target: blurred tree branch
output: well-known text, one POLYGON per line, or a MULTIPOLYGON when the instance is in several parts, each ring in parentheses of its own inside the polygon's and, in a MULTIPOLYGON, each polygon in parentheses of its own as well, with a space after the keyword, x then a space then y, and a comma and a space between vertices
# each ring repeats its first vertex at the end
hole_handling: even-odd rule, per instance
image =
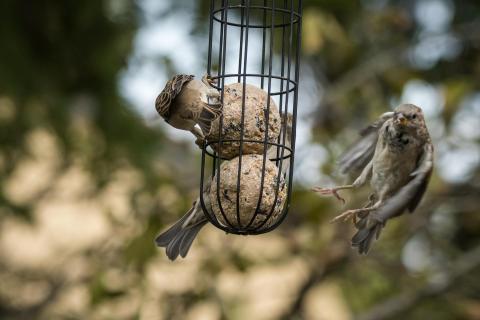
POLYGON ((363 84, 369 79, 378 74, 381 74, 398 65, 405 62, 406 55, 404 51, 408 48, 405 44, 397 47, 387 49, 376 54, 360 63, 354 68, 343 74, 340 78, 325 89, 326 94, 324 98, 320 103, 324 105, 334 104, 338 100, 346 95, 346 93, 363 84))
POLYGON ((421 287, 413 291, 408 291, 403 293, 375 306, 370 310, 356 318, 358 320, 372 320, 389 319, 407 312, 427 298, 433 297, 442 294, 458 284, 457 280, 480 266, 480 244, 478 246, 462 255, 456 260, 452 264, 449 271, 444 274, 438 274, 431 276, 429 280, 421 287))
POLYGON ((343 239, 344 229, 345 229, 343 225, 338 225, 336 228, 335 235, 329 245, 327 245, 328 250, 317 255, 310 264, 311 268, 309 275, 305 282, 303 283, 295 296, 295 298, 290 307, 280 318, 286 320, 300 318, 302 318, 303 308, 304 301, 309 291, 316 285, 321 282, 326 278, 339 271, 348 264, 352 256, 349 243, 343 239))
POLYGON ((54 302, 60 293, 63 288, 63 284, 56 281, 51 283, 51 287, 47 295, 39 302, 31 306, 24 308, 17 308, 0 305, 0 315, 2 319, 21 320, 37 319, 43 310, 47 309, 47 306, 54 302))
POLYGON ((0 264, 0 273, 13 274, 27 282, 41 279, 46 281, 49 285, 49 289, 46 295, 41 300, 34 304, 27 307, 18 307, 10 305, 0 300, 0 318, 5 319, 20 320, 37 319, 42 312, 52 303, 56 300, 58 296, 62 291, 65 286, 65 280, 57 275, 47 275, 40 271, 36 271, 14 270, 1 263, 0 264))

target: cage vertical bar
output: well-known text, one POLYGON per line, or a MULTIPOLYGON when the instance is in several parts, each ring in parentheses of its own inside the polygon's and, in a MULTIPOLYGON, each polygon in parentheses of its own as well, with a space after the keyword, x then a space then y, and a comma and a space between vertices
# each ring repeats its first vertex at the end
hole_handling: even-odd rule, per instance
POLYGON ((241 118, 239 119, 240 135, 239 139, 225 139, 222 135, 224 122, 223 115, 218 119, 218 135, 208 138, 202 149, 200 194, 202 208, 212 224, 228 233, 241 234, 258 234, 271 231, 283 221, 288 212, 292 189, 296 120, 297 114, 301 35, 302 0, 211 0, 210 9, 207 74, 216 82, 215 87, 221 92, 220 98, 223 105, 225 97, 225 88, 237 82, 242 88, 241 118), (240 214, 240 189, 242 182, 242 168, 246 144, 261 144, 262 169, 260 179, 260 191, 255 212, 246 224, 241 223, 240 214), (236 219, 229 219, 225 213, 221 198, 221 167, 224 162, 233 160, 225 157, 222 148, 231 144, 238 145, 237 170, 236 219), (265 126, 262 139, 250 139, 245 137, 245 106, 247 85, 260 87, 266 93, 266 105, 264 106, 265 126), (270 161, 277 167, 274 204, 264 220, 259 224, 253 225, 263 201, 262 197, 265 180, 265 170, 270 161), (276 105, 281 119, 280 132, 274 141, 269 140, 269 129, 271 109, 271 100, 276 105), (281 213, 274 222, 270 220, 277 204, 279 189, 286 187, 286 197, 281 213), (202 192, 207 183, 216 185, 216 194, 206 194, 202 192), (220 213, 216 215, 205 203, 217 202, 220 213), (271 148, 275 156, 271 156, 271 148))

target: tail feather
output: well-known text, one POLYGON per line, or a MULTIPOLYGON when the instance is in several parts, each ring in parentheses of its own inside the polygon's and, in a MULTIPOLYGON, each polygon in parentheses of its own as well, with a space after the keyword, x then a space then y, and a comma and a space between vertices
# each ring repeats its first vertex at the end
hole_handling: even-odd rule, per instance
MULTIPOLYGON (((377 241, 384 226, 379 222, 375 222, 374 224, 368 227, 360 228, 354 236, 352 237, 351 242, 352 247, 358 247, 359 254, 364 254, 366 255, 369 251, 374 237, 377 241)), ((364 218, 367 219, 369 218, 364 218)))
POLYGON ((196 236, 201 229, 207 222, 207 220, 204 221, 192 227, 187 230, 184 230, 184 235, 182 236, 182 240, 180 244, 179 250, 181 258, 185 258, 196 236))
POLYGON ((359 229, 356 234, 352 237, 351 242, 352 246, 356 247, 357 246, 358 246, 367 239, 370 233, 370 229, 359 229))
POLYGON ((172 261, 176 259, 179 255, 184 258, 187 254, 193 241, 200 230, 208 221, 201 210, 201 208, 194 203, 193 207, 178 221, 166 231, 158 236, 155 241, 158 246, 166 248, 166 255, 172 261))
POLYGON ((166 254, 169 259, 173 261, 180 255, 183 258, 185 258, 196 236, 201 229, 207 222, 206 220, 200 223, 181 229, 172 237, 170 242, 166 246, 166 254))
POLYGON ((182 238, 182 230, 179 231, 179 232, 166 247, 166 254, 168 258, 172 261, 173 261, 179 256, 180 250, 180 246, 182 238))
POLYGON ((191 212, 193 211, 194 207, 192 207, 186 214, 171 227, 167 230, 156 237, 155 241, 158 247, 166 247, 175 237, 181 230, 184 223, 187 219, 191 212))

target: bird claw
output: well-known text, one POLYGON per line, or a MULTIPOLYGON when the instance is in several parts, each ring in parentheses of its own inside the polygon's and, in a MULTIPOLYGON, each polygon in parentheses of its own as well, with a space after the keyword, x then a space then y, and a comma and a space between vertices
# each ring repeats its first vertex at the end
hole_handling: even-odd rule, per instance
POLYGON ((216 80, 215 80, 210 76, 207 74, 205 74, 202 78, 202 82, 208 86, 212 86, 212 87, 216 86, 216 80))
POLYGON ((199 148, 203 150, 205 141, 205 139, 203 138, 198 137, 195 141, 195 143, 199 148))
POLYGON ((330 223, 334 223, 339 221, 343 219, 343 222, 347 222, 348 220, 353 219, 355 223, 356 217, 356 211, 354 210, 348 210, 343 213, 330 220, 330 223))
POLYGON ((312 191, 319 193, 322 195, 331 195, 335 196, 335 198, 342 202, 343 206, 346 202, 345 199, 341 197, 338 193, 337 189, 333 188, 327 188, 315 187, 311 189, 313 190, 312 191))

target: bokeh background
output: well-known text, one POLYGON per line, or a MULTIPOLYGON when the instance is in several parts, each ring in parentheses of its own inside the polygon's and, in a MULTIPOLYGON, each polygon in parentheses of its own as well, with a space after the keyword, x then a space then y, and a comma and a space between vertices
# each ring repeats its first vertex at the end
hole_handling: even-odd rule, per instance
MULTIPOLYGON (((209 1, 181 0, 23 1, 3 0, 0 7, 0 319, 454 319, 480 319, 480 3, 476 0, 361 0, 304 0, 303 40, 294 189, 290 214, 278 229, 268 234, 248 237, 228 235, 209 225, 201 232, 186 259, 171 263, 153 243, 154 236, 184 214, 198 194, 200 152, 189 133, 172 130, 155 114, 153 101, 173 73, 204 74, 206 65, 209 1), (354 228, 347 224, 332 225, 327 222, 343 209, 334 199, 322 198, 309 191, 309 187, 344 182, 335 172, 335 160, 363 126, 402 101, 422 106, 436 149, 436 169, 424 201, 414 214, 391 221, 368 256, 359 256, 348 246, 354 228)), ((349 208, 362 204, 369 190, 346 194, 349 208)))

